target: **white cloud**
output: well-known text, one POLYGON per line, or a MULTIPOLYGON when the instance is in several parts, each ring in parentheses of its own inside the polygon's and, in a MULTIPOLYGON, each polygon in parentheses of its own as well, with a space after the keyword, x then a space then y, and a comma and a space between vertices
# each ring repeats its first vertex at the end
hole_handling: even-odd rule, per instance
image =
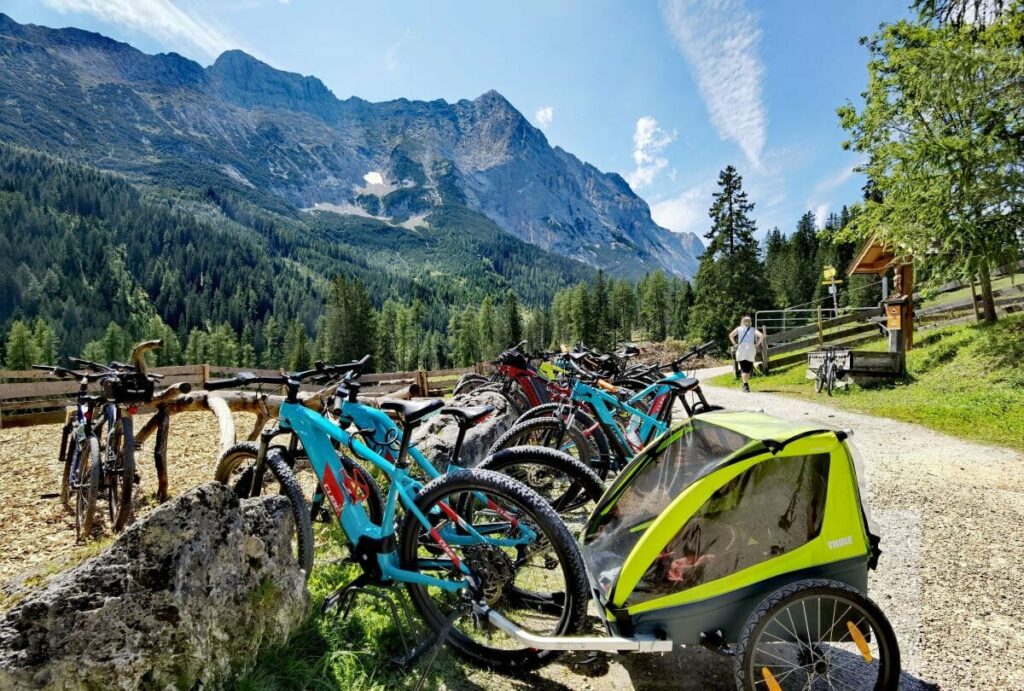
POLYGON ((815 193, 822 194, 832 191, 846 182, 856 173, 855 168, 866 162, 866 159, 858 159, 858 160, 833 174, 819 181, 815 188, 815 193))
POLYGON ((637 121, 633 137, 634 148, 633 155, 636 168, 628 177, 629 184, 635 190, 652 184, 657 175, 668 166, 668 160, 660 154, 675 140, 677 134, 667 132, 661 129, 655 119, 649 116, 642 116, 637 121))
POLYGON ((734 141, 755 168, 760 168, 762 153, 766 142, 767 114, 762 98, 762 84, 765 70, 757 52, 762 34, 755 16, 745 6, 743 0, 711 0, 707 3, 696 0, 662 0, 662 13, 680 51, 689 63, 702 98, 709 112, 712 123, 721 138, 734 141))
POLYGON ((818 228, 824 227, 830 206, 828 203, 823 203, 818 205, 814 209, 815 223, 818 228))
POLYGON ((385 70, 389 72, 393 72, 398 69, 401 63, 401 53, 412 37, 412 30, 406 29, 402 36, 388 47, 385 52, 383 63, 385 70))
POLYGON ((553 121, 554 113, 554 108, 550 106, 546 106, 536 110, 534 117, 537 124, 540 129, 547 129, 553 121))
POLYGON ((92 15, 104 21, 144 32, 171 45, 192 45, 211 57, 215 57, 224 51, 239 46, 213 25, 192 12, 187 13, 170 0, 43 0, 44 4, 60 12, 78 12, 92 15))
POLYGON ((676 197, 666 199, 651 204, 651 214, 654 221, 659 225, 675 232, 691 232, 701 235, 707 230, 709 223, 707 211, 712 202, 712 184, 704 183, 684 191, 676 197))

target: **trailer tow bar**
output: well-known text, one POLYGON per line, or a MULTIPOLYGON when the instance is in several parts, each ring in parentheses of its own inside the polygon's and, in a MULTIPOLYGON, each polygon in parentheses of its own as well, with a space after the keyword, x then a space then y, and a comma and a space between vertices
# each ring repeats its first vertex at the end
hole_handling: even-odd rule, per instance
POLYGON ((671 652, 674 646, 671 640, 663 640, 650 636, 639 636, 631 638, 599 636, 547 636, 537 635, 524 630, 516 624, 483 603, 473 603, 474 610, 478 616, 485 618, 494 626, 529 647, 542 650, 662 653, 671 652))

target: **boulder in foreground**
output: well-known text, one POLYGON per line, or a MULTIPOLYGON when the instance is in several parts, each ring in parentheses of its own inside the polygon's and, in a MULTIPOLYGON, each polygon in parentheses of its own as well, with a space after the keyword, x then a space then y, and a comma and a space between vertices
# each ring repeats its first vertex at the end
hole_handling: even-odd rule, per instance
POLYGON ((114 689, 157 688, 199 688, 219 685, 251 665, 260 647, 282 641, 304 620, 309 602, 304 576, 291 553, 292 521, 286 498, 279 496, 240 501, 226 486, 208 482, 154 510, 96 557, 57 575, 6 613, 0 623, 0 688, 91 688, 114 689))

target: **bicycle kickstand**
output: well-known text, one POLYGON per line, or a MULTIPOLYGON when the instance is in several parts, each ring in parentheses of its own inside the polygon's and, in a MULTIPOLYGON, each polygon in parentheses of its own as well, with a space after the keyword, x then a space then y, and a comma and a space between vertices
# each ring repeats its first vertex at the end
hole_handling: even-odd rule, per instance
POLYGON ((364 573, 345 585, 340 587, 326 597, 321 607, 321 614, 326 614, 332 610, 336 610, 336 615, 344 621, 350 616, 355 599, 361 595, 369 596, 385 603, 389 609, 393 620, 396 624, 405 654, 401 659, 412 656, 409 645, 409 641, 415 633, 411 615, 405 602, 398 596, 398 605, 395 601, 396 596, 376 585, 371 578, 364 573), (409 629, 409 636, 406 635, 405 629, 409 629), (398 615, 400 608, 402 616, 398 615))
POLYGON ((440 631, 435 635, 429 636, 421 642, 410 652, 405 657, 392 660, 400 667, 407 668, 416 662, 423 655, 430 653, 416 685, 414 691, 421 691, 425 683, 440 650, 454 625, 455 621, 469 612, 471 606, 467 603, 463 603, 449 615, 440 631))

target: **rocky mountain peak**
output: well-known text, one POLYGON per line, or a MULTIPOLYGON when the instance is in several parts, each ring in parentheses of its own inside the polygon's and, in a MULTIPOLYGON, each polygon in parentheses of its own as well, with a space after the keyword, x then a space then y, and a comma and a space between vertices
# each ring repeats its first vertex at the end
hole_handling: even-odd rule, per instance
POLYGON ((318 78, 278 70, 240 50, 230 50, 221 54, 207 70, 208 76, 220 95, 244 107, 258 106, 310 111, 325 116, 333 115, 339 102, 334 94, 318 78))

